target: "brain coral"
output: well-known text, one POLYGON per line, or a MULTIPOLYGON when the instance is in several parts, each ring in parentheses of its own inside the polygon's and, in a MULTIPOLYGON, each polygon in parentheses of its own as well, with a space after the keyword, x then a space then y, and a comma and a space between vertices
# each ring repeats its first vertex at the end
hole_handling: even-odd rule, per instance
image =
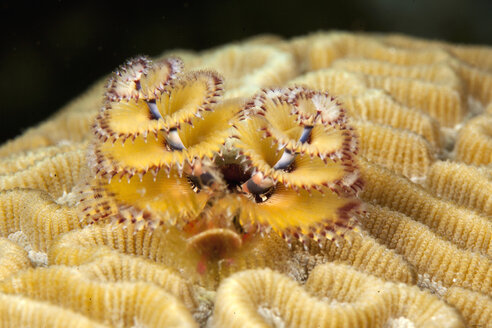
POLYGON ((288 40, 266 35, 203 52, 170 51, 153 60, 142 56, 128 61, 109 78, 102 79, 46 121, 0 146, 0 327, 195 327, 491 327, 492 313, 492 49, 484 46, 464 46, 397 35, 332 33, 317 33, 288 40))

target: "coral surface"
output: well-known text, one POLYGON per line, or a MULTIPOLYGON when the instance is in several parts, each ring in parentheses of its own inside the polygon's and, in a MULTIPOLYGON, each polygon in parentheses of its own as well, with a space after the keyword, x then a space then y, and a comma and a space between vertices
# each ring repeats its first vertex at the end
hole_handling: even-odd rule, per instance
POLYGON ((46 121, 0 146, 0 327, 428 327, 490 327, 492 320, 492 49, 484 46, 467 46, 394 35, 329 32, 285 40, 272 36, 262 36, 199 53, 171 50, 152 60, 143 56, 130 60, 109 77, 101 80, 46 121))

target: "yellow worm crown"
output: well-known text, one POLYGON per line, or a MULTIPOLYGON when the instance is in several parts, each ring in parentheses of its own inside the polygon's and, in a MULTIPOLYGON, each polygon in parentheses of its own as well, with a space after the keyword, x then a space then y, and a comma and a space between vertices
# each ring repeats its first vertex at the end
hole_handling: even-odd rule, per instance
POLYGON ((92 223, 108 219, 153 227, 164 223, 174 225, 193 235, 212 229, 228 229, 241 236, 273 230, 290 242, 329 239, 343 235, 346 230, 356 226, 353 214, 361 209, 357 195, 363 185, 356 165, 357 141, 353 130, 347 122, 345 111, 337 101, 329 94, 302 87, 264 89, 249 99, 237 98, 223 100, 223 78, 213 71, 191 71, 183 73, 183 63, 177 58, 168 58, 155 63, 143 56, 129 61, 108 80, 105 103, 93 126, 94 139, 89 152, 89 161, 93 174, 81 196, 84 219, 92 223))

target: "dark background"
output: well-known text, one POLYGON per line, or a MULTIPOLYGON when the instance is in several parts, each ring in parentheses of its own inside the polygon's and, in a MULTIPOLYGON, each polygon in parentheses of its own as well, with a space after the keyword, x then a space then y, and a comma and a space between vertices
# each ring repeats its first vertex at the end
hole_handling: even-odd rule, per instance
POLYGON ((423 37, 461 43, 492 44, 492 0, 390 0, 288 1, 251 0, 242 2, 230 1, 162 1, 157 4, 140 1, 136 1, 131 5, 115 2, 94 1, 88 0, 83 2, 65 1, 40 1, 36 2, 2 1, 0 9, 1 43, 0 78, 0 143, 19 134, 25 129, 44 119, 87 88, 96 79, 110 72, 130 57, 138 54, 157 55, 167 49, 182 48, 201 50, 261 33, 274 33, 286 37, 302 35, 312 31, 335 29, 354 31, 398 32, 423 37))

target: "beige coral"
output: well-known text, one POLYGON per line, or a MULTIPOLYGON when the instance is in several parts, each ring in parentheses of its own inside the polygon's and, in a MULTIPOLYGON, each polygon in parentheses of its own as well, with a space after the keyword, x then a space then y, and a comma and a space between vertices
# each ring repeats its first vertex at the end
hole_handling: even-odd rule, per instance
POLYGON ((492 163, 492 115, 485 114, 476 117, 465 124, 465 126, 460 130, 455 147, 456 156, 457 160, 461 161, 468 164, 486 165, 492 163))
POLYGON ((31 267, 31 263, 25 250, 17 244, 3 237, 0 237, 0 281, 4 279, 13 274, 31 267))
POLYGON ((365 157, 372 162, 379 164, 414 181, 420 181, 424 179, 435 157, 433 149, 425 139, 418 135, 398 129, 369 122, 358 121, 353 123, 356 131, 360 137, 360 143, 361 155, 365 157))
MULTIPOLYGON (((150 74, 144 91, 140 93, 134 80, 112 89, 137 97, 109 97, 102 80, 46 121, 0 147, 0 327, 61 327, 146 326, 257 326, 450 326, 488 326, 492 319, 491 122, 492 104, 492 51, 491 47, 459 45, 392 34, 354 34, 343 32, 321 32, 288 40, 266 35, 202 52, 170 51, 155 61, 164 64, 169 55, 182 57, 185 67, 176 59, 167 62, 177 64, 150 74), (292 208, 297 200, 312 212, 324 214, 325 204, 340 201, 335 194, 317 192, 319 182, 329 179, 322 170, 324 155, 341 148, 335 133, 351 135, 344 151, 360 151, 357 158, 350 155, 350 171, 358 169, 365 186, 360 195, 364 211, 347 210, 351 217, 330 223, 352 229, 326 231, 331 238, 320 238, 316 226, 300 224, 320 218, 292 208), (228 193, 215 199, 193 174, 208 172, 215 179, 238 179, 237 170, 250 167, 301 188, 285 194, 279 186, 271 202, 252 204, 250 195, 228 193), (144 157, 150 154, 161 161, 161 145, 175 142, 161 133, 179 126, 179 137, 188 150, 169 154, 169 170, 150 170, 144 157), (147 103, 165 91, 182 93, 176 106, 161 105, 165 118, 150 122, 147 103), (118 162, 97 162, 109 154, 127 165, 106 189, 101 182, 87 182, 93 165, 101 171, 123 167, 118 162), (284 171, 267 171, 259 158, 274 166, 284 150, 270 145, 270 139, 279 140, 295 153, 293 164, 284 171), (151 199, 168 211, 174 205, 178 213, 198 215, 198 219, 179 220, 175 214, 145 226, 140 221, 162 213, 144 208, 151 199), (244 215, 224 226, 222 220, 243 209, 264 226, 259 234, 245 228, 244 215), (196 69, 212 70, 217 73, 200 73, 204 80, 214 81, 208 97, 197 98, 201 87, 184 88, 197 79, 196 69), (87 154, 93 131, 108 139, 102 158, 87 154), (127 135, 111 135, 106 124, 125 112, 127 135), (327 92, 323 105, 338 110, 316 115, 309 98, 327 92), (239 124, 234 115, 244 107, 264 118, 239 124), (270 224, 297 226, 287 244, 270 224), (91 132, 93 121, 107 97, 124 110, 102 112, 91 132), (324 130, 317 127, 305 142, 299 141, 306 125, 324 123, 324 130), (348 118, 343 129, 325 115, 344 112, 348 118), (88 225, 109 213, 114 221, 133 217, 123 224, 101 219, 103 223, 88 225), (293 109, 276 99, 283 89, 293 109), (326 130, 333 134, 329 143, 317 142, 326 130), (298 96, 308 88, 320 91, 309 96, 298 96), (173 116, 186 99, 191 106, 173 116), (234 145, 246 144, 244 157, 234 145), (214 164, 224 165, 221 172, 211 170, 214 164), (148 149, 136 158, 131 151, 148 149), (149 122, 157 127, 155 132, 146 128, 149 122), (148 197, 141 197, 142 187, 149 191, 148 197), (144 204, 137 211, 128 204, 144 204), (265 95, 279 103, 264 102, 265 95), (139 114, 139 126, 134 119, 137 110, 139 114), (232 142, 241 133, 244 140, 232 142)), ((360 189, 355 173, 345 187, 360 189)), ((122 132, 122 123, 116 119, 115 130, 122 132)))
POLYGON ((55 202, 51 196, 45 192, 40 190, 24 189, 15 189, 0 192, 0 233, 2 237, 7 237, 13 234, 20 232, 27 237, 27 242, 32 250, 37 251, 46 252, 53 241, 58 235, 69 231, 81 227, 77 213, 73 209, 66 205, 61 205, 55 202))
POLYGON ((430 169, 427 181, 428 189, 435 195, 450 200, 474 210, 485 215, 492 216, 492 181, 491 176, 487 174, 484 168, 453 162, 435 162, 430 169))
POLYGON ((278 48, 267 45, 255 44, 248 43, 245 45, 239 44, 226 46, 210 51, 204 52, 199 63, 192 64, 191 67, 195 69, 199 68, 212 69, 216 70, 224 76, 226 83, 226 98, 253 96, 260 88, 279 86, 295 76, 297 73, 297 68, 291 54, 278 48))
POLYGON ((460 59, 460 61, 453 60, 449 60, 450 64, 460 75, 467 86, 468 91, 471 95, 479 100, 484 104, 488 104, 492 100, 490 90, 492 79, 492 74, 490 73, 491 63, 490 59, 491 51, 489 47, 481 46, 475 46, 453 45, 435 41, 431 42, 400 35, 390 35, 381 38, 384 43, 408 49, 429 49, 434 50, 443 49, 452 55, 460 59))
POLYGON ((46 326, 56 328, 74 327, 79 328, 103 328, 109 326, 98 323, 81 314, 71 310, 27 297, 15 295, 0 294, 0 325, 4 327, 41 327, 46 326))
POLYGON ((492 258, 492 223, 487 217, 459 207, 450 202, 439 199, 421 187, 377 165, 360 160, 362 174, 369 186, 363 192, 361 196, 364 200, 396 210, 417 220, 427 225, 436 233, 444 238, 453 242, 461 248, 473 250, 492 258))
POLYGON ((161 266, 153 262, 115 252, 111 252, 105 255, 98 252, 97 256, 92 256, 93 262, 81 263, 78 267, 78 271, 81 272, 90 279, 105 282, 132 281, 134 282, 141 281, 152 283, 157 285, 178 298, 191 311, 195 310, 197 305, 191 284, 176 271, 172 269, 161 266))
POLYGON ((308 246, 309 253, 304 252, 300 249, 296 249, 293 256, 294 261, 300 265, 302 271, 293 271, 293 274, 301 280, 314 268, 321 264, 328 262, 338 262, 347 264, 359 270, 386 280, 415 284, 417 277, 414 267, 410 264, 401 256, 383 245, 370 235, 365 232, 349 234, 346 240, 336 241, 326 241, 320 244, 312 243, 308 246))
POLYGON ((362 220, 364 228, 384 243, 388 247, 395 250, 416 267, 420 276, 419 281, 421 285, 423 277, 426 273, 434 283, 445 287, 456 286, 465 287, 471 290, 480 292, 486 295, 492 295, 492 269, 489 258, 469 250, 464 250, 434 235, 428 227, 413 220, 400 213, 376 206, 368 205, 367 216, 362 220), (405 238, 400 238, 405 232, 405 238), (431 248, 434 252, 427 252, 431 248))
POLYGON ((221 285, 217 293, 213 320, 216 327, 262 327, 275 326, 298 327, 381 327, 393 319, 402 317, 419 327, 432 327, 438 325, 442 327, 463 327, 459 314, 442 303, 435 297, 421 291, 415 287, 387 282, 357 271, 350 267, 330 263, 317 266, 310 275, 303 289, 294 281, 270 270, 245 271, 232 276, 221 285))
POLYGON ((472 326, 486 326, 492 321, 492 301, 491 297, 459 287, 451 287, 445 293, 444 297, 448 303, 458 309, 466 320, 467 325, 472 326))
POLYGON ((19 168, 12 172, 0 176, 0 190, 5 190, 19 188, 29 188, 42 190, 48 192, 52 197, 57 198, 71 191, 74 186, 81 178, 87 165, 86 158, 86 150, 83 145, 79 145, 77 149, 65 151, 52 155, 48 153, 45 158, 36 161, 31 165, 27 165, 21 169, 19 168))
POLYGON ((94 281, 84 277, 77 269, 64 267, 53 267, 48 269, 28 270, 0 283, 0 290, 5 294, 18 294, 38 300, 64 304, 73 311, 87 316, 98 322, 108 325, 121 325, 126 326, 140 324, 152 327, 166 326, 171 327, 193 327, 197 326, 189 312, 175 297, 151 284, 142 282, 126 282, 106 283, 94 281), (51 288, 56 285, 56 289, 51 288), (153 311, 148 310, 153 307, 153 311))

